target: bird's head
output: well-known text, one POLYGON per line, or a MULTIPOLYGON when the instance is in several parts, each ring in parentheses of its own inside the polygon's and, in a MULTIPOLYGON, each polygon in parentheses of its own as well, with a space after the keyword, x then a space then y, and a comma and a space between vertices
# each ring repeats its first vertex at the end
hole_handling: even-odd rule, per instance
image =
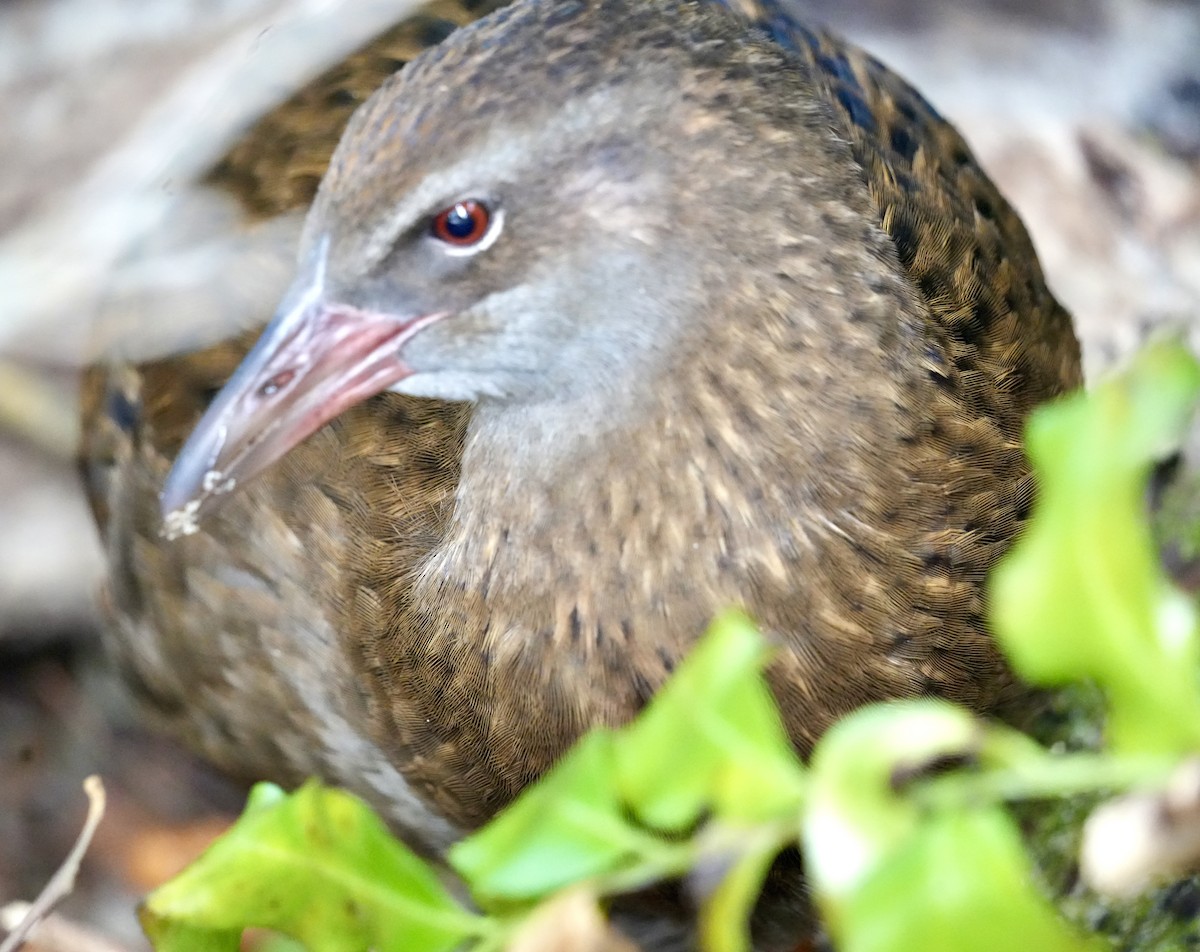
POLYGON ((346 408, 385 390, 448 400, 518 403, 598 398, 637 386, 674 349, 721 256, 742 194, 761 178, 750 162, 739 184, 720 164, 739 144, 754 153, 753 135, 738 132, 739 102, 763 75, 788 65, 767 43, 754 48, 731 15, 700 5, 623 0, 525 0, 457 33, 394 76, 354 116, 337 150, 306 223, 297 278, 272 322, 205 414, 175 462, 161 497, 169 534, 189 531, 202 507, 254 475, 346 408))

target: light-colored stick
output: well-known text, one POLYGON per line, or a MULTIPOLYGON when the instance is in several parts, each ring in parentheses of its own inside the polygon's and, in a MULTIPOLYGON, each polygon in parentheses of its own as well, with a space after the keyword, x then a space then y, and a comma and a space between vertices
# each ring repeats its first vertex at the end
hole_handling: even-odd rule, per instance
POLYGON ((83 785, 89 801, 88 812, 82 829, 75 843, 65 859, 35 900, 28 908, 23 918, 0 945, 0 952, 14 952, 26 939, 33 928, 46 917, 54 906, 72 891, 81 861, 105 812, 106 796, 100 777, 93 775, 86 778, 83 785))

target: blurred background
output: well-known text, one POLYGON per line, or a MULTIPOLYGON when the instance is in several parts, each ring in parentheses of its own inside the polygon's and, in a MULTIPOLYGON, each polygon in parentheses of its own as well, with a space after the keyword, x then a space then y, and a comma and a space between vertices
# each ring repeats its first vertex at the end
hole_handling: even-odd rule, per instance
MULTIPOLYGON (((143 948, 133 915, 134 898, 184 864, 240 805, 242 792, 139 726, 102 664, 95 601, 103 570, 99 547, 75 471, 77 375, 94 352, 96 310, 131 267, 150 261, 140 280, 176 280, 154 256, 164 234, 178 236, 204 173, 254 118, 417 4, 399 0, 0 0, 0 464, 0 903, 32 898, 66 853, 84 814, 81 778, 99 771, 109 786, 111 810, 63 914, 86 930, 51 948, 143 948)), ((1200 345, 1200 0, 795 0, 798 9, 848 35, 915 83, 961 130, 1032 231, 1052 287, 1076 318, 1091 379, 1158 328, 1181 328, 1200 345)), ((199 314, 162 314, 163 327, 105 329, 105 340, 132 340, 130 352, 146 356, 216 333, 199 314)), ((179 281, 213 279, 211 266, 179 281)))

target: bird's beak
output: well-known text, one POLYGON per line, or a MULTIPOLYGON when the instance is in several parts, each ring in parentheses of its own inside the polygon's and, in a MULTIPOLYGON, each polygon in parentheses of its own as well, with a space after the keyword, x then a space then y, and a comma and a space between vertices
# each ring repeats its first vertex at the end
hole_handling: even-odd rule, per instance
POLYGON ((168 539, 196 531, 200 511, 247 481, 338 414, 365 399, 383 391, 411 373, 399 355, 406 341, 442 314, 399 317, 324 302, 319 282, 300 293, 277 315, 204 414, 174 462, 160 497, 164 522, 163 533, 168 539))

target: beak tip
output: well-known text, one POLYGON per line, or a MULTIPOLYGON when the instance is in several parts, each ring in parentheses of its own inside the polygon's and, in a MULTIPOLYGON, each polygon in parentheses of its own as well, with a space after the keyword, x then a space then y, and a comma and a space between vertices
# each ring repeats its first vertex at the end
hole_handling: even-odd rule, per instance
POLYGON ((160 535, 169 541, 199 532, 201 519, 241 484, 249 481, 315 430, 346 408, 381 391, 412 371, 397 357, 401 344, 427 324, 445 316, 441 313, 402 318, 323 302, 311 287, 300 300, 277 315, 205 411, 175 459, 159 494, 160 535))
POLYGON ((166 505, 162 505, 162 525, 160 529, 160 536, 168 541, 174 541, 184 536, 196 533, 199 529, 198 517, 201 504, 201 500, 193 499, 181 507, 168 510, 166 505))
POLYGON ((169 541, 199 532, 199 520, 202 510, 209 508, 214 500, 231 492, 236 488, 237 481, 217 470, 206 470, 199 480, 177 461, 176 465, 168 475, 159 499, 162 522, 159 535, 169 541))

